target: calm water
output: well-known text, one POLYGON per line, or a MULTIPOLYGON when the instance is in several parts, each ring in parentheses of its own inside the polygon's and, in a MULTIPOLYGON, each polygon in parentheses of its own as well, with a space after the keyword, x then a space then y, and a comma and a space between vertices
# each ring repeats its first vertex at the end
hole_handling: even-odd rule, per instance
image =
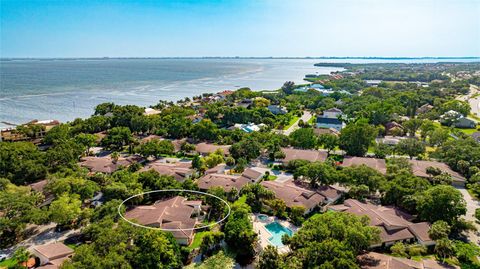
MULTIPOLYGON (((313 67, 315 62, 385 62, 385 60, 354 60, 284 59, 109 59, 107 60, 28 60, 0 61, 0 122, 4 121, 14 123, 22 123, 35 119, 43 120, 50 119, 57 119, 64 122, 79 117, 87 117, 92 114, 94 106, 103 102, 114 102, 118 104, 134 104, 142 106, 154 105, 160 99, 173 101, 207 92, 216 92, 227 89, 235 89, 241 87, 249 87, 255 90, 278 89, 285 81, 290 80, 301 83, 305 74, 311 73, 326 74, 340 69, 325 67, 313 67)), ((423 60, 422 62, 433 62, 437 60, 423 60)), ((396 62, 412 62, 411 60, 401 61, 396 62)), ((6 126, 0 123, 0 127, 6 126)))
POLYGON ((110 59, 108 60, 30 60, 2 61, 0 71, 0 121, 15 123, 21 123, 36 119, 57 119, 61 121, 72 120, 77 117, 87 117, 92 114, 94 106, 103 102, 114 102, 118 104, 134 104, 144 106, 154 105, 158 100, 177 100, 207 92, 216 92, 227 89, 235 89, 241 87, 249 87, 255 90, 278 89, 287 79, 300 83, 305 74, 310 73, 326 74, 339 69, 313 66, 319 60, 282 60, 228 59, 110 59))

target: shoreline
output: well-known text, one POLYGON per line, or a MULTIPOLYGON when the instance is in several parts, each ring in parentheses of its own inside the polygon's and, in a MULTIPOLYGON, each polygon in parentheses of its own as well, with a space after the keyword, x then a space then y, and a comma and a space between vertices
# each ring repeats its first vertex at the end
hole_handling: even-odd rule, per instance
MULTIPOLYGON (((61 85, 33 92, 33 90, 12 92, 4 94, 0 99, 0 122, 5 122, 16 124, 23 124, 34 119, 43 120, 55 119, 63 122, 72 121, 76 118, 84 118, 92 115, 97 104, 111 102, 121 105, 131 104, 146 107, 154 105, 160 100, 174 101, 206 93, 215 93, 226 89, 233 90, 243 87, 250 87, 253 91, 272 90, 278 90, 286 80, 290 80, 303 84, 305 75, 309 73, 327 74, 344 69, 335 67, 329 68, 321 68, 313 66, 314 61, 310 60, 273 61, 275 62, 257 60, 251 61, 244 61, 238 68, 234 61, 216 61, 212 63, 215 68, 217 64, 240 70, 236 72, 228 70, 216 75, 215 69, 205 71, 205 75, 190 79, 183 79, 185 72, 171 72, 175 79, 170 81, 161 77, 156 80, 143 80, 140 75, 136 75, 125 83, 115 81, 116 73, 104 80, 95 81, 95 84, 85 86, 79 85, 61 85)), ((111 66, 122 66, 126 68, 130 66, 120 62, 111 66)), ((18 72, 30 66, 22 63, 18 72)), ((0 129, 8 128, 12 126, 0 123, 0 129)), ((75 60, 68 63, 70 67, 76 67, 75 60)), ((81 66, 98 66, 84 62, 81 66)), ((154 64, 153 67, 162 67, 164 63, 154 64)), ((136 67, 143 67, 142 63, 137 63, 136 67)), ((50 83, 47 79, 39 82, 50 83)), ((188 66, 182 62, 179 66, 188 66)), ((45 66, 42 62, 36 66, 45 66)), ((162 76, 161 70, 158 75, 162 76)))

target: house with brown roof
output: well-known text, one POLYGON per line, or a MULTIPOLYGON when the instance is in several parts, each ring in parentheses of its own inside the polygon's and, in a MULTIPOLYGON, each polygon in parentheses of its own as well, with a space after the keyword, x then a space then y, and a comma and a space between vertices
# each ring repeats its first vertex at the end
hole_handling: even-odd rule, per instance
POLYGON ((97 172, 110 174, 116 171, 122 167, 128 167, 135 163, 140 163, 144 161, 142 157, 137 155, 121 156, 115 161, 110 155, 100 157, 95 157, 91 156, 83 157, 80 160, 79 165, 86 168, 92 172, 97 172))
POLYGON ((43 202, 38 206, 40 207, 44 207, 42 206, 48 205, 55 199, 54 195, 45 188, 48 184, 48 182, 45 178, 44 180, 39 181, 28 185, 32 190, 43 194, 45 198, 43 202))
POLYGON ((434 108, 433 106, 427 103, 419 107, 416 111, 417 114, 424 114, 430 111, 434 108))
POLYGON ((190 245, 193 239, 195 225, 199 222, 197 217, 201 212, 201 206, 202 202, 194 200, 188 201, 186 197, 176 196, 164 200, 156 201, 153 205, 137 206, 125 213, 127 219, 136 221, 140 224, 151 227, 161 228, 171 232, 179 244, 184 245, 190 245))
POLYGON ((292 160, 306 160, 312 162, 320 161, 322 162, 326 160, 328 156, 327 152, 325 151, 313 150, 307 150, 291 148, 281 148, 281 151, 285 154, 285 158, 281 159, 282 163, 285 164, 292 160))
POLYGON ((244 177, 252 181, 253 182, 257 182, 263 177, 264 173, 261 172, 252 168, 248 168, 244 170, 242 174, 242 177, 244 177))
POLYGON ((325 134, 329 134, 337 136, 341 135, 340 134, 340 133, 337 129, 331 128, 313 128, 313 131, 315 135, 319 136, 325 134))
POLYGON ((372 203, 364 203, 354 199, 348 199, 341 205, 335 205, 327 207, 331 210, 350 213, 359 216, 367 216, 370 220, 370 225, 379 228, 381 242, 371 247, 390 246, 398 242, 410 243, 415 241, 420 244, 426 246, 433 245, 436 243, 429 237, 428 232, 430 228, 430 224, 426 222, 414 223, 410 221, 414 218, 412 216, 395 207, 389 207, 371 204, 372 203))
POLYGON ((440 169, 441 171, 450 175, 453 180, 452 184, 458 186, 464 186, 466 181, 465 177, 458 173, 454 171, 446 164, 441 162, 435 161, 412 160, 408 160, 412 166, 412 171, 414 175, 420 177, 429 179, 433 176, 427 173, 427 168, 431 167, 440 169))
POLYGON ((33 247, 30 252, 40 260, 41 267, 36 268, 59 268, 62 263, 66 260, 72 257, 74 253, 74 250, 62 243, 59 242, 55 243, 36 246, 33 247))
POLYGON ((361 269, 455 269, 459 267, 444 264, 432 259, 425 259, 420 261, 416 261, 409 259, 391 256, 375 252, 370 252, 365 254, 364 254, 357 257, 358 265, 359 263, 361 269))
POLYGON ((383 159, 374 158, 362 157, 345 157, 341 165, 343 167, 352 167, 356 166, 365 165, 383 174, 387 174, 386 161, 383 159))
POLYGON ((397 136, 401 136, 404 132, 404 127, 400 124, 394 121, 393 121, 385 124, 385 131, 386 135, 397 136))
POLYGON ((174 177, 177 181, 182 182, 187 178, 191 178, 195 174, 195 170, 191 168, 191 162, 183 162, 167 163, 162 160, 156 160, 156 161, 149 163, 139 170, 141 172, 146 171, 153 170, 157 172, 161 175, 165 175, 174 177))
POLYGON ((335 202, 342 196, 342 192, 329 186, 325 186, 318 189, 312 190, 296 184, 290 180, 285 182, 269 181, 264 181, 260 183, 261 185, 275 193, 276 198, 283 200, 288 207, 300 206, 305 208, 305 215, 316 208, 335 202))
POLYGON ((228 175, 224 174, 210 173, 212 174, 207 174, 197 180, 197 184, 200 190, 207 190, 213 187, 221 187, 227 192, 231 191, 234 188, 240 190, 244 185, 255 182, 246 177, 242 176, 228 175))
POLYGON ((229 155, 229 151, 230 145, 217 145, 209 143, 200 143, 196 145, 196 151, 201 155, 207 155, 214 152, 218 149, 220 149, 223 151, 224 155, 229 155))

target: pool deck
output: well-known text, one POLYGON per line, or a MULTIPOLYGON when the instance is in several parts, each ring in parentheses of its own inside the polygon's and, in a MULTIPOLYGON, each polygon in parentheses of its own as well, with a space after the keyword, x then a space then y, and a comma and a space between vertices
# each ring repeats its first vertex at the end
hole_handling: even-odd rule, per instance
MULTIPOLYGON (((262 214, 255 214, 251 214, 250 217, 253 224, 254 231, 258 234, 259 240, 260 245, 263 250, 267 245, 272 245, 268 239, 273 236, 271 234, 264 226, 275 221, 279 222, 283 226, 290 229, 295 233, 299 229, 297 227, 287 221, 278 219, 277 217, 272 216, 268 216, 268 220, 260 220, 257 215, 264 215, 262 214)), ((289 252, 288 246, 278 247, 279 253, 285 253, 289 252)))

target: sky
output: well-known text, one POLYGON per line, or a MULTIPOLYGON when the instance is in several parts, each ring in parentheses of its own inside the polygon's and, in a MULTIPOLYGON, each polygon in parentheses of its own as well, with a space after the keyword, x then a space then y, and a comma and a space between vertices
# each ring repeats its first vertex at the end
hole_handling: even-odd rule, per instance
POLYGON ((208 56, 273 57, 358 56, 407 57, 443 56, 480 56, 480 0, 287 0, 162 1, 138 1, 44 0, 0 0, 0 58, 31 57, 199 57, 208 56))

